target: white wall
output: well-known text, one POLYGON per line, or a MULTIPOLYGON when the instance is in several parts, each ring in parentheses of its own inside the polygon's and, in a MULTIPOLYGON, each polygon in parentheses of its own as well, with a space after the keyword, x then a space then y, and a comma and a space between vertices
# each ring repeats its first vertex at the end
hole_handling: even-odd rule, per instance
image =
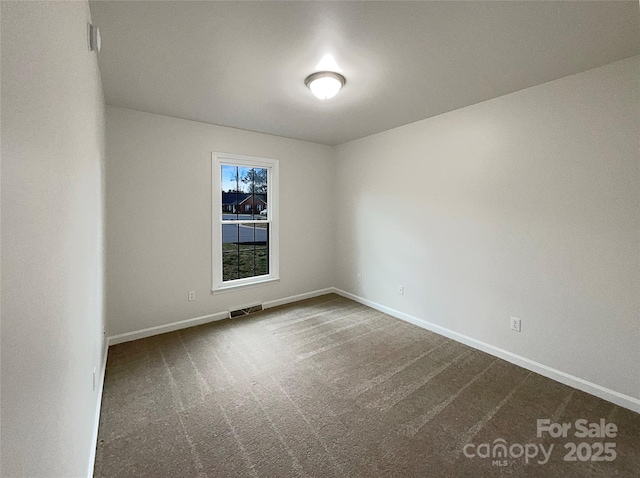
POLYGON ((98 393, 92 389, 93 368, 101 369, 103 346, 103 215, 104 106, 96 54, 87 50, 87 22, 91 21, 87 2, 2 2, 1 6, 2 108, 1 112, 2 160, 1 180, 2 246, 1 366, 2 382, 1 413, 1 475, 8 477, 68 477, 87 476, 95 443, 93 439, 98 393))
POLYGON ((356 295, 629 396, 640 399, 640 259, 639 56, 339 146, 335 174, 337 207, 337 286, 356 295), (509 331, 509 316, 522 318, 522 333, 509 331), (405 285, 405 296, 397 295, 397 284, 405 285), (356 281, 357 272, 363 275, 362 284, 356 281))
POLYGON ((311 143, 107 106, 107 147, 109 154, 107 165, 107 308, 108 336, 115 335, 225 311, 242 305, 279 299, 333 286, 333 258, 332 221, 333 200, 331 178, 333 164, 331 147, 311 143), (237 291, 211 294, 211 154, 215 151, 279 159, 280 174, 280 282, 237 291), (187 302, 189 290, 196 291, 196 302, 187 302))

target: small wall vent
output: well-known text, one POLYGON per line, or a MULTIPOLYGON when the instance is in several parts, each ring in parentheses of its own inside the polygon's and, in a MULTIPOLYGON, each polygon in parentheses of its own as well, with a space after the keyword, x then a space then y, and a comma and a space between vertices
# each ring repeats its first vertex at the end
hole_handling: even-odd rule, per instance
POLYGON ((258 312, 263 310, 262 304, 255 305, 246 307, 235 310, 229 310, 229 319, 233 319, 245 316, 253 313, 258 312))

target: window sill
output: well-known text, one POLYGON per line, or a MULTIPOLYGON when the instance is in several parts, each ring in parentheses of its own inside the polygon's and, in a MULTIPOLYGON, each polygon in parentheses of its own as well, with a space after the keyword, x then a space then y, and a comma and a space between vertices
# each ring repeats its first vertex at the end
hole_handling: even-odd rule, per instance
POLYGON ((212 290, 211 295, 243 289, 258 287, 275 283, 280 281, 279 277, 274 277, 276 278, 271 278, 253 282, 241 284, 237 284, 223 285, 212 290))

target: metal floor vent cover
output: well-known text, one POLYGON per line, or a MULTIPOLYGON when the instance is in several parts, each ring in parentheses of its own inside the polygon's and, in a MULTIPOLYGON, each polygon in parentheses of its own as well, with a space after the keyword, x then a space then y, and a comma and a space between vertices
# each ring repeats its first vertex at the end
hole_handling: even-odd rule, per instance
POLYGON ((263 310, 262 303, 257 305, 251 306, 235 310, 229 311, 229 318, 232 319, 248 315, 253 313, 258 312, 263 310))

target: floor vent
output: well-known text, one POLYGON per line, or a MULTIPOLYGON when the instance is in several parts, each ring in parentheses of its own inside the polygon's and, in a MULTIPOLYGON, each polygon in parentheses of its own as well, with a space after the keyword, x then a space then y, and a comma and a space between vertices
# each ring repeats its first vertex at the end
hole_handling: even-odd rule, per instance
POLYGON ((229 311, 229 319, 233 319, 245 316, 263 310, 262 304, 257 304, 259 305, 255 305, 231 311, 229 311))

